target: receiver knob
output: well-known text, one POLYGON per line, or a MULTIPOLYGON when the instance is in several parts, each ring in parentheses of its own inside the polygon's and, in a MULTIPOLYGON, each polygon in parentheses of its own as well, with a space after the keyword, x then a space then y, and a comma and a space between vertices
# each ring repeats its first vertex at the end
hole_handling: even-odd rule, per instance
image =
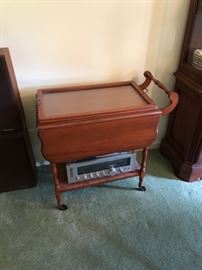
POLYGON ((109 172, 111 176, 115 175, 117 173, 116 168, 112 165, 111 167, 110 165, 110 169, 109 172))

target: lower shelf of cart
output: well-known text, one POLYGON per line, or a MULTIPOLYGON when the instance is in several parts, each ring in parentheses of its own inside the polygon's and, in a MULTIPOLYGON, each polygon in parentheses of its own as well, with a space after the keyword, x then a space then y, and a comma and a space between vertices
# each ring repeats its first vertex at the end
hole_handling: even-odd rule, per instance
POLYGON ((140 176, 140 170, 136 170, 131 172, 115 175, 116 176, 111 176, 100 178, 88 180, 83 181, 79 181, 74 183, 63 182, 65 181, 60 182, 59 189, 60 192, 69 191, 86 187, 93 186, 105 183, 119 180, 133 177, 138 176, 140 176))

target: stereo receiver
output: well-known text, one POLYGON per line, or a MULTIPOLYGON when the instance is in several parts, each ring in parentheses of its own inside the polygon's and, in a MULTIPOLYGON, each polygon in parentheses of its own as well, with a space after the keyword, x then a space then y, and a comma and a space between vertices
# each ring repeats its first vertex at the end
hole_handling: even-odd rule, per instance
POLYGON ((136 160, 136 153, 131 151, 129 152, 120 152, 102 156, 98 156, 94 158, 86 160, 70 163, 66 165, 68 179, 68 183, 74 183, 80 181, 82 181, 110 176, 115 176, 113 175, 121 174, 133 171, 141 168, 136 160))

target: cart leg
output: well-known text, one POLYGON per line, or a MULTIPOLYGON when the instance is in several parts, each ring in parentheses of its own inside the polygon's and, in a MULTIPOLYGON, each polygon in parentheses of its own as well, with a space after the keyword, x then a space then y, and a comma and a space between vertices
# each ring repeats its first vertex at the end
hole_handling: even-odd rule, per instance
POLYGON ((60 187, 58 176, 57 167, 55 163, 51 163, 51 167, 54 180, 55 189, 55 193, 57 204, 57 208, 60 210, 66 210, 68 208, 65 204, 61 204, 61 193, 59 189, 60 187))
POLYGON ((148 148, 144 148, 142 152, 142 157, 141 166, 139 180, 138 189, 141 191, 145 191, 146 189, 144 185, 143 187, 143 182, 145 174, 146 167, 146 163, 147 159, 148 148))

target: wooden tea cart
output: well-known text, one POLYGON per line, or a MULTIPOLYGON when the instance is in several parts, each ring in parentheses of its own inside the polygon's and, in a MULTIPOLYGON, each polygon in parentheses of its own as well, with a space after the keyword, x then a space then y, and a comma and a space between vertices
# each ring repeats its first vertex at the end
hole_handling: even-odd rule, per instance
POLYGON ((154 141, 157 135, 157 127, 160 116, 170 113, 176 106, 178 102, 178 97, 177 93, 168 90, 164 85, 154 78, 150 72, 146 71, 144 75, 146 79, 142 84, 138 85, 133 81, 128 81, 112 83, 47 89, 38 90, 37 95, 37 127, 42 147, 42 152, 45 158, 50 162, 54 179, 57 207, 61 210, 67 209, 66 205, 61 203, 61 193, 72 190, 100 184, 131 177, 139 176, 139 180, 138 189, 144 191, 143 179, 145 174, 146 163, 148 148, 154 141), (141 148, 142 152, 142 160, 140 165, 140 169, 134 171, 121 174, 83 181, 79 181, 75 183, 68 183, 66 168, 66 163, 85 159, 89 157, 124 151, 129 151, 141 148), (170 104, 161 110, 150 97, 145 92, 152 81, 169 96, 170 104))

